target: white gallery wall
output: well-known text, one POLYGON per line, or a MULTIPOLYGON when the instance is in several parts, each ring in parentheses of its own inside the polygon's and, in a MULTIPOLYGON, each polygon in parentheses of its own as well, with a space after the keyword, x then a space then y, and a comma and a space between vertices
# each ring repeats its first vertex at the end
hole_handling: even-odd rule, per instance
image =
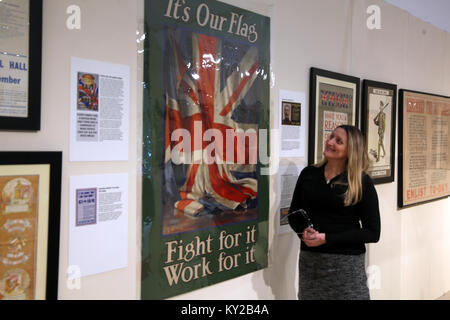
MULTIPOLYGON (((0 131, 0 151, 42 151, 63 150, 63 164, 59 290, 59 299, 140 299, 140 293, 141 199, 152 195, 141 195, 140 178, 142 111, 142 59, 140 38, 143 30, 143 0, 44 0, 43 26, 42 119, 41 131, 34 133, 0 131), (131 69, 129 160, 120 162, 69 162, 70 57, 76 57, 126 65, 131 69), (79 283, 67 282, 69 225, 69 176, 107 173, 129 173, 128 242, 128 267, 96 275, 81 278, 79 283), (76 30, 67 29, 66 22, 70 15, 65 11, 72 4, 81 8, 81 28, 76 30)), ((361 78, 397 84, 398 88, 402 88, 450 96, 450 34, 432 26, 381 0, 228 0, 227 2, 271 17, 271 63, 272 67, 271 96, 271 127, 278 128, 278 102, 279 89, 309 93, 309 70, 312 66, 352 75, 361 78), (367 26, 367 7, 376 4, 381 10, 381 29, 369 30, 367 26)), ((395 182, 376 186, 379 195, 382 223, 380 243, 368 245, 367 264, 371 281, 371 294, 373 299, 435 299, 450 290, 450 198, 402 210, 397 209, 397 188, 398 176, 395 172, 395 182)), ((176 299, 296 299, 299 240, 294 233, 277 235, 275 231, 277 206, 279 201, 278 179, 275 174, 271 179, 269 268, 176 297, 176 299)), ((307 165, 307 158, 280 159, 281 164, 307 165)), ((278 150, 277 141, 272 140, 271 150, 278 150)))

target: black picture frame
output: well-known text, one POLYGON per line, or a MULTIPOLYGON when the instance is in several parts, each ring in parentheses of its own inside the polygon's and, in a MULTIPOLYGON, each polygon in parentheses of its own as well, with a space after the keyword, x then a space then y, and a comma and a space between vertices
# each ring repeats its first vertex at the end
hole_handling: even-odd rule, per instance
POLYGON ((358 127, 359 123, 360 91, 360 78, 335 72, 312 67, 310 71, 309 122, 308 153, 308 163, 313 164, 319 162, 322 158, 323 145, 327 135, 331 133, 337 125, 346 124, 354 125, 358 127), (324 119, 330 116, 334 117, 335 121, 331 119, 324 119), (321 93, 326 95, 323 99, 321 93), (348 100, 351 99, 351 104, 348 100), (348 118, 350 114, 351 119, 348 118))
MULTIPOLYGON (((30 168, 26 170, 40 172, 34 165, 49 165, 49 175, 47 180, 41 180, 49 182, 49 195, 39 194, 39 201, 48 196, 48 212, 39 212, 39 214, 44 216, 46 221, 48 217, 48 230, 42 229, 46 238, 47 250, 47 254, 45 266, 45 285, 39 290, 45 290, 45 300, 57 300, 58 294, 58 283, 60 231, 60 216, 61 194, 62 162, 62 152, 57 151, 53 152, 0 152, 0 167, 10 171, 10 167, 20 166, 21 169, 24 165, 30 168)), ((37 245, 35 250, 39 250, 37 245)))
POLYGON ((361 130, 366 140, 366 148, 368 152, 371 163, 368 172, 375 184, 379 184, 393 182, 395 173, 396 139, 397 86, 394 84, 364 79, 363 81, 361 115, 361 130), (389 142, 389 147, 384 145, 386 141, 389 142), (378 110, 381 105, 382 110, 378 110), (386 104, 379 105, 384 102, 386 104), (381 151, 384 151, 382 156, 381 151))
POLYGON ((39 131, 41 126, 41 83, 42 61, 42 22, 43 0, 29 0, 29 49, 27 70, 28 74, 28 113, 27 117, 16 117, 0 116, 0 130, 23 131, 39 131))
MULTIPOLYGON (((405 106, 406 102, 414 102, 410 99, 440 99, 445 101, 446 114, 450 119, 450 97, 446 96, 405 89, 399 89, 399 106, 398 143, 398 207, 402 209, 411 207, 447 198, 450 196, 450 175, 441 175, 447 177, 446 191, 433 196, 429 194, 434 187, 433 185, 427 184, 423 187, 418 188, 414 188, 406 183, 411 169, 421 172, 425 175, 430 175, 428 163, 425 169, 419 168, 418 170, 414 168, 417 157, 414 159, 408 158, 407 142, 413 143, 407 140, 410 137, 406 134, 408 129, 414 127, 408 122, 409 118, 405 116, 405 112, 416 113, 412 110, 406 110, 405 106), (410 161, 407 166, 404 164, 408 161, 410 161), (423 190, 423 194, 419 193, 423 190)), ((429 108, 429 101, 424 101, 424 109, 429 108)), ((414 130, 414 134, 420 138, 421 133, 414 130)), ((436 108, 435 102, 431 102, 431 108, 436 108)), ((426 130, 427 126, 417 126, 413 129, 419 127, 426 130)), ((439 171, 433 175, 439 177, 439 171)), ((418 148, 417 143, 414 148, 418 148)), ((448 172, 448 168, 443 170, 448 172)), ((424 155, 429 152, 423 152, 424 155)), ((424 138, 427 139, 426 133, 424 138)), ((420 114, 423 112, 416 112, 420 114)), ((428 113, 426 110, 424 113, 428 113)))

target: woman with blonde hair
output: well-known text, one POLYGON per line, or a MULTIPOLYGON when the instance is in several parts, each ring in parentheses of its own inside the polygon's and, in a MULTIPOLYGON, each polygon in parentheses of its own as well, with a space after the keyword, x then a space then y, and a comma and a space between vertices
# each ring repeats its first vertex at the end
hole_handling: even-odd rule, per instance
POLYGON ((320 163, 305 168, 301 173, 295 189, 288 217, 291 226, 298 234, 302 241, 299 262, 299 299, 306 300, 334 299, 341 300, 347 299, 364 300, 370 299, 365 270, 365 244, 378 242, 380 235, 380 219, 378 197, 371 178, 366 173, 369 161, 362 133, 355 126, 343 125, 336 128, 326 141, 323 154, 324 158, 320 163))

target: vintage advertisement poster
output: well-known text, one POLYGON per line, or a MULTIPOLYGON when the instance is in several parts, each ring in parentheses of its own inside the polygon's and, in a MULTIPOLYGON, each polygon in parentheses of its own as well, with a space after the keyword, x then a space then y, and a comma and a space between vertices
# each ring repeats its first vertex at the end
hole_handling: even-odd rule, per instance
POLYGON ((365 97, 364 106, 363 132, 365 133, 367 147, 370 163, 369 174, 375 182, 389 182, 393 181, 393 172, 395 160, 395 125, 396 103, 396 86, 385 84, 384 86, 378 85, 374 85, 364 82, 365 97))
POLYGON ((36 232, 38 212, 37 208, 39 176, 0 176, 0 188, 1 192, 0 209, 0 297, 3 299, 30 299, 34 298, 35 283, 37 236, 36 232))
POLYGON ((1 19, 0 36, 0 117, 24 118, 28 118, 28 68, 29 54, 28 50, 29 40, 29 0, 5 0, 0 2, 0 15, 1 19))
POLYGON ((310 122, 309 149, 308 162, 311 164, 321 162, 325 142, 336 127, 346 124, 351 125, 358 125, 359 89, 359 78, 315 68, 311 68, 310 107, 310 122))
POLYGON ((399 206, 402 207, 445 197, 450 195, 450 98, 434 95, 404 90, 400 90, 401 117, 400 122, 402 126, 400 144, 401 159, 399 169, 400 182, 399 187, 399 206))
POLYGON ((259 161, 261 152, 268 152, 269 104, 270 21, 267 17, 217 1, 204 2, 196 0, 182 3, 170 0, 160 1, 146 1, 146 42, 144 79, 147 84, 144 94, 143 198, 142 299, 160 299, 173 296, 256 271, 267 266, 268 226, 268 177, 260 173, 268 164, 259 161))

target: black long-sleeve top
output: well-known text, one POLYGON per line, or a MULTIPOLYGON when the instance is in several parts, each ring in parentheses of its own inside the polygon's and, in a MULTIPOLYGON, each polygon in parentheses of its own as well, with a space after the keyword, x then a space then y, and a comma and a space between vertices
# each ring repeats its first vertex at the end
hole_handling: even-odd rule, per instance
MULTIPOLYGON (((362 181, 362 187, 363 191, 362 198, 356 205, 344 206, 344 199, 347 188, 345 173, 337 176, 327 183, 324 174, 325 165, 318 167, 310 166, 305 168, 300 175, 295 188, 289 213, 299 209, 304 209, 310 217, 315 229, 326 236, 326 244, 318 247, 308 247, 302 240, 301 250, 317 252, 354 255, 366 253, 365 243, 378 242, 380 235, 380 219, 378 197, 371 178, 367 174, 363 174, 362 181)), ((305 221, 299 213, 293 213, 288 217, 290 225, 295 232, 302 233, 306 226, 305 221)))

